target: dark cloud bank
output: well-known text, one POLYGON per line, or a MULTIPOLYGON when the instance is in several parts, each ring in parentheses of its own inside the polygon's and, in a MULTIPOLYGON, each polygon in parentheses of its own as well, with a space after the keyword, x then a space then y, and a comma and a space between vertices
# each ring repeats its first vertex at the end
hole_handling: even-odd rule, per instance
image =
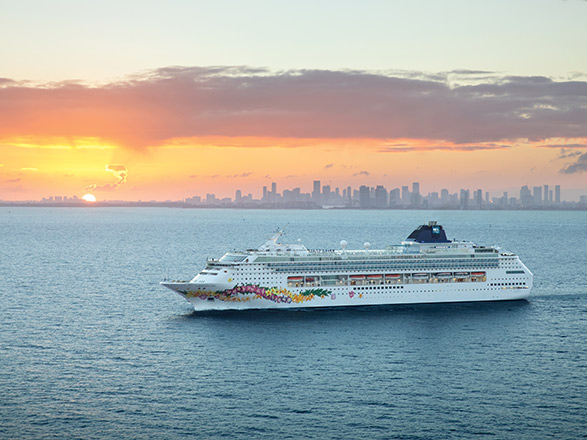
POLYGON ((0 139, 21 136, 93 136, 134 148, 159 145, 170 138, 209 136, 247 136, 313 138, 412 138, 445 141, 477 149, 480 143, 495 143, 488 148, 495 148, 500 143, 518 139, 578 138, 587 136, 587 81, 556 81, 543 77, 496 77, 487 72, 457 71, 461 78, 484 74, 474 83, 461 80, 464 85, 449 85, 445 75, 389 75, 358 71, 330 71, 308 70, 279 72, 243 67, 167 67, 135 76, 126 81, 93 87, 68 82, 38 86, 23 85, 7 78, 0 81, 0 139))

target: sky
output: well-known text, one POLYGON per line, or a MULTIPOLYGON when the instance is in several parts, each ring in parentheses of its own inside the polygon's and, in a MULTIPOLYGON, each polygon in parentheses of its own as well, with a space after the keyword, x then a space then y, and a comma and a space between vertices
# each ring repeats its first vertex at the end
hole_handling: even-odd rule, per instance
POLYGON ((521 186, 562 185, 564 199, 575 200, 587 192, 587 4, 586 0, 432 1, 292 1, 271 0, 162 1, 0 0, 0 200, 36 200, 48 196, 94 194, 98 200, 175 200, 211 192, 222 197, 233 197, 236 188, 259 197, 262 187, 278 181, 278 191, 299 187, 310 193, 313 179, 337 187, 383 184, 388 189, 418 181, 423 192, 480 188, 498 196, 505 190, 515 196, 521 186))

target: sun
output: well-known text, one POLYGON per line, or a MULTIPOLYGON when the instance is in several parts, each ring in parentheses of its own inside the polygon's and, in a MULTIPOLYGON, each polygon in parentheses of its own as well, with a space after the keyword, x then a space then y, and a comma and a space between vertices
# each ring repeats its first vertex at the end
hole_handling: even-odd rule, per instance
POLYGON ((87 194, 83 196, 82 199, 87 202, 92 203, 96 202, 96 197, 94 195, 90 194, 87 194))

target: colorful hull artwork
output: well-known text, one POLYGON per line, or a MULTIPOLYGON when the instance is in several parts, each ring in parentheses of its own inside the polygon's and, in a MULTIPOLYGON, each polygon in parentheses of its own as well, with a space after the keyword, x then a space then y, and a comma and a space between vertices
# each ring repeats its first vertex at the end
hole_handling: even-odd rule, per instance
POLYGON ((200 290, 178 291, 182 294, 189 298, 198 298, 205 300, 211 298, 222 301, 243 302, 247 302, 256 299, 265 299, 277 303, 284 303, 288 304, 295 303, 302 303, 310 301, 317 297, 322 298, 331 295, 331 291, 323 289, 310 289, 297 293, 293 293, 285 288, 271 287, 269 288, 256 285, 242 285, 234 288, 213 292, 200 290))

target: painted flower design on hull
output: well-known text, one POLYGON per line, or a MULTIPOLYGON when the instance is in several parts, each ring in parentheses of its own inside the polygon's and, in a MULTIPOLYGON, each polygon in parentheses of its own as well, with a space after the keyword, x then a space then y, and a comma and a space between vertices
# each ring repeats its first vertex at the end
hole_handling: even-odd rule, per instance
POLYGON ((303 291, 299 293, 294 293, 284 288, 272 287, 268 288, 250 284, 248 285, 240 285, 233 288, 221 291, 211 292, 201 290, 181 291, 181 293, 190 298, 198 298, 205 300, 212 298, 223 301, 246 302, 256 299, 265 299, 277 303, 283 303, 287 304, 296 303, 301 303, 313 300, 317 297, 321 298, 326 297, 331 295, 331 291, 324 289, 311 289, 303 291))

